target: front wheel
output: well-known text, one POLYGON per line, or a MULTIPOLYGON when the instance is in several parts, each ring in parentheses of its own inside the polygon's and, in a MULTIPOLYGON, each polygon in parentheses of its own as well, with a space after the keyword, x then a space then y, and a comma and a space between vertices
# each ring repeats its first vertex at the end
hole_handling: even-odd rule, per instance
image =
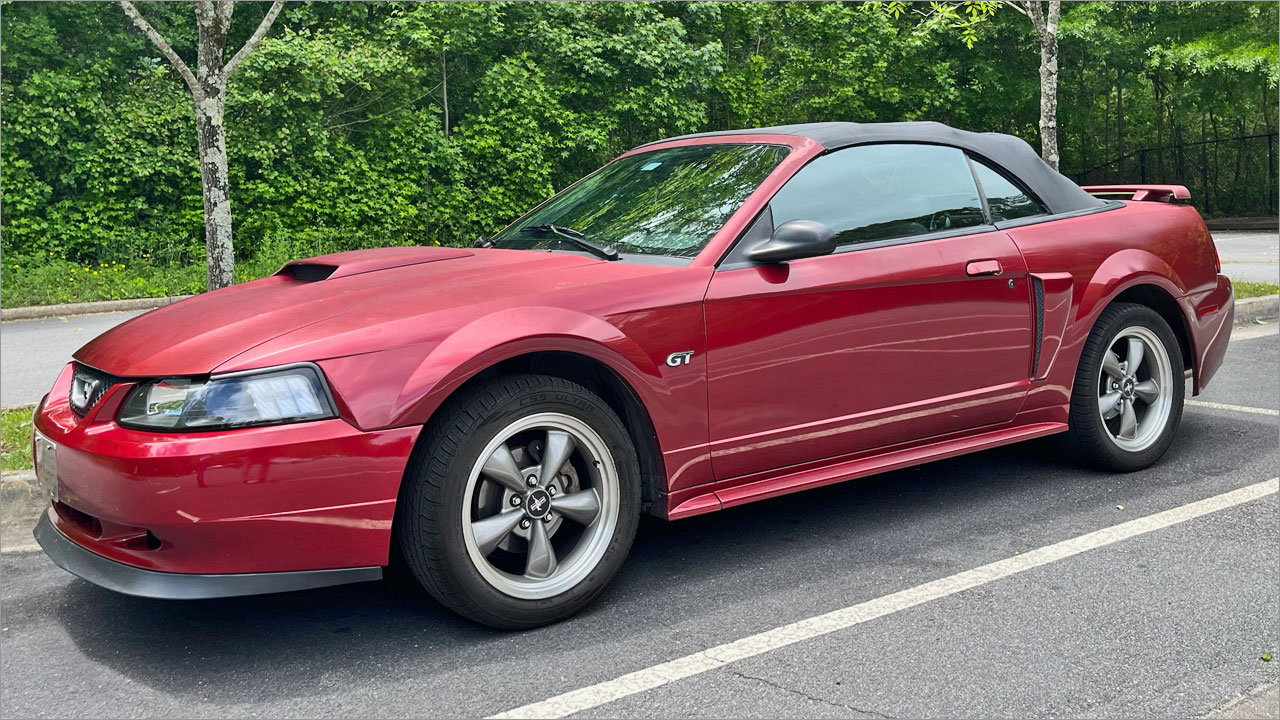
POLYGON ((1115 471, 1132 471, 1150 467, 1168 450, 1181 419, 1185 389, 1183 360, 1178 342, 1164 318, 1147 306, 1117 302, 1104 310, 1087 340, 1080 360, 1072 394, 1067 442, 1076 458, 1091 465, 1115 471))
POLYGON ((452 402, 429 429, 408 468, 398 514, 403 553, 416 578, 442 603, 465 616, 491 626, 510 629, 535 627, 567 617, 589 603, 616 574, 628 552, 638 523, 640 497, 638 460, 627 431, 611 408, 590 390, 564 379, 535 374, 502 377, 470 390, 452 402))

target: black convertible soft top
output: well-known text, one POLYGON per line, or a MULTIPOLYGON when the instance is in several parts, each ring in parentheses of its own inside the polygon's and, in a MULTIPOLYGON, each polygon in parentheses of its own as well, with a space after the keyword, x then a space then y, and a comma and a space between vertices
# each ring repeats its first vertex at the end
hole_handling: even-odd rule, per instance
POLYGON ((829 151, 854 145, 893 142, 938 144, 960 148, 980 157, 1018 179, 1046 204, 1051 213, 1056 214, 1092 209, 1107 205, 1106 201, 1091 196, 1073 182, 1048 166, 1026 142, 1014 136, 1000 133, 979 133, 956 129, 938 122, 902 122, 880 123, 822 122, 691 134, 662 140, 749 134, 785 134, 813 139, 829 151))

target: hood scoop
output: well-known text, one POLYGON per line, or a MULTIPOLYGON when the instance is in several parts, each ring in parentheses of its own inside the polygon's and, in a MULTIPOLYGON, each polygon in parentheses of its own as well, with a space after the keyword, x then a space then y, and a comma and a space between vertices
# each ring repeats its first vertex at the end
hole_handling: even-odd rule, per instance
POLYGON ((330 254, 288 263, 274 275, 287 277, 300 282, 308 283, 341 278, 381 270, 471 256, 471 251, 453 248, 429 247, 394 247, 351 251, 330 254))

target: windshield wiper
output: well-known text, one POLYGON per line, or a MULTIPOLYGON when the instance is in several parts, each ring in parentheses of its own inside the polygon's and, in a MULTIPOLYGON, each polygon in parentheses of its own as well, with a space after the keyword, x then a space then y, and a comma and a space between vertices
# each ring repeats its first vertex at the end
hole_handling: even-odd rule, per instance
POLYGON ((621 259, 617 250, 610 246, 604 246, 585 239, 585 235, 581 232, 569 227, 547 224, 524 226, 521 231, 549 232, 567 240, 572 244, 580 249, 587 251, 605 260, 614 261, 621 259))

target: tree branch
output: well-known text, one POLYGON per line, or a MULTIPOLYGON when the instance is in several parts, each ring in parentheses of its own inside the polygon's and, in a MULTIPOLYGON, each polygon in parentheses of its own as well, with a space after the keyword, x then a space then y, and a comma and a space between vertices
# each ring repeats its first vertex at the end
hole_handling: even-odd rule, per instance
POLYGON ((1010 4, 1017 9, 1030 19, 1037 33, 1039 39, 1043 42, 1045 38, 1046 28, 1045 12, 1040 0, 1018 0, 1010 4))
POLYGON ((216 14, 224 31, 229 31, 235 3, 231 0, 220 0, 217 5, 216 14))
POLYGON ((229 79, 240 63, 249 55, 265 36, 284 6, 284 0, 275 0, 268 12, 252 35, 224 67, 224 78, 229 79))
POLYGON ((1030 18, 1028 11, 1022 7, 1021 3, 1014 0, 1003 0, 1004 5, 1030 18))
POLYGON ((1047 13, 1046 31, 1051 35, 1056 36, 1060 20, 1061 4, 1058 0, 1050 0, 1048 14, 1047 13))
POLYGON ((129 0, 119 0, 120 5, 126 15, 131 21, 160 51, 184 80, 193 94, 200 94, 200 85, 190 69, 159 32, 144 19, 129 0))
MULTIPOLYGON (((372 116, 334 125, 322 125, 322 129, 327 131, 340 129, 346 127, 369 122, 389 115, 412 105, 422 99, 434 93, 435 89, 441 87, 442 83, 438 83, 421 95, 405 103, 386 111, 372 116)), ((361 106, 347 110, 337 114, 335 118, 358 110, 363 107, 370 105, 372 101, 361 106)), ((376 99, 380 99, 386 95, 381 95, 376 99)))

